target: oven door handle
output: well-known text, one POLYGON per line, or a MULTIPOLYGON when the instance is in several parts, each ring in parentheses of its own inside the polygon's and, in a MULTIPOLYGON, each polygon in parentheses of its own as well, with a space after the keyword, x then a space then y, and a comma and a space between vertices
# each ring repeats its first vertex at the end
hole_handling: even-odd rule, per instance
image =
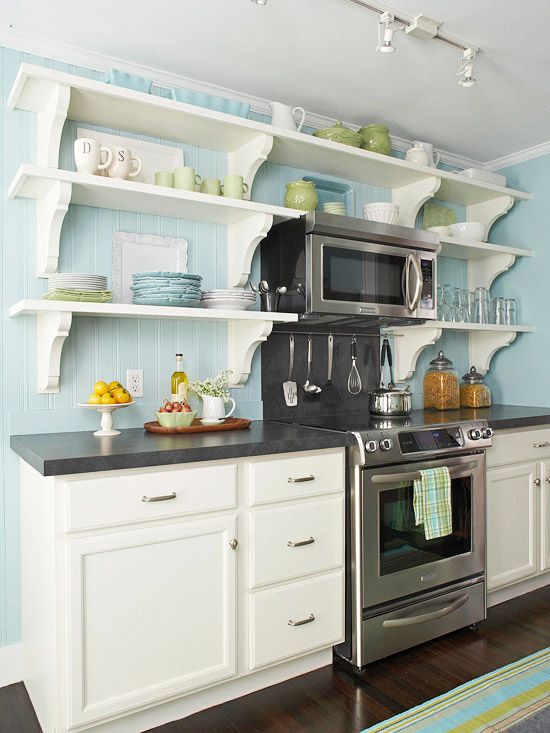
MULTIPOLYGON (((410 472, 387 474, 377 474, 372 476, 370 480, 376 484, 388 484, 398 482, 420 480, 421 478, 421 473, 418 471, 414 472, 410 472)), ((449 472, 452 477, 458 473, 462 473, 465 471, 472 470, 478 467, 478 461, 473 461, 467 463, 459 464, 449 467, 449 472)))
POLYGON ((439 610, 430 612, 424 614, 396 619, 387 619, 381 624, 386 628, 397 628, 406 627, 432 621, 449 614, 453 612, 465 604, 469 598, 469 594, 463 594, 450 604, 439 610))

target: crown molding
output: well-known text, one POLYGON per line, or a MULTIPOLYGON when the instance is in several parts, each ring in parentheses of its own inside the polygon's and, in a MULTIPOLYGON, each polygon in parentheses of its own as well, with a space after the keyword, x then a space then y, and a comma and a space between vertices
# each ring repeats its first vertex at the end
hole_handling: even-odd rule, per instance
MULTIPOLYGON (((110 56, 94 52, 72 45, 66 44, 8 29, 0 29, 0 46, 85 68, 101 73, 108 71, 112 67, 121 68, 130 73, 152 79, 155 86, 168 88, 175 87, 182 87, 211 94, 248 102, 253 113, 271 116, 270 102, 266 99, 148 66, 127 61, 115 56, 110 56)), ((480 162, 446 151, 438 149, 443 163, 460 168, 475 167, 483 167, 480 162)), ((315 129, 320 129, 333 125, 336 120, 330 117, 306 111, 305 125, 315 129)), ((391 135, 392 145, 395 150, 404 152, 411 147, 413 141, 391 135)), ((356 127, 361 124, 344 122, 347 126, 356 127)))
POLYGON ((550 153, 550 140, 505 156, 495 159, 484 164, 484 168, 490 171, 498 170, 545 155, 550 153))

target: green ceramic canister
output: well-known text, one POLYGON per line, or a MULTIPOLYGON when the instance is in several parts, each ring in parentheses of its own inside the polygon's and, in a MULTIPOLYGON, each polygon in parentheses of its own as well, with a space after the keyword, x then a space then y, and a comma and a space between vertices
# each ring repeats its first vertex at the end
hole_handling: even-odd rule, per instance
POLYGON ((285 207, 309 211, 315 210, 318 204, 318 197, 314 181, 297 180, 286 184, 286 190, 284 200, 285 207))
POLYGON ((390 154, 391 150, 391 141, 389 133, 389 128, 381 124, 372 124, 361 128, 358 132, 361 136, 363 140, 361 148, 373 152, 386 155, 390 154))

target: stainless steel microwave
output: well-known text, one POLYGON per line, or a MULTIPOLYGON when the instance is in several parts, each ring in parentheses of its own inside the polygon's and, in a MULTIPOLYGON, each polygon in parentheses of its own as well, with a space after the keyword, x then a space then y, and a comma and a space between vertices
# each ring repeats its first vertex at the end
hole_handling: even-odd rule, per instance
POLYGON ((437 255, 439 248, 439 236, 432 232, 316 212, 311 212, 297 219, 275 224, 261 244, 261 274, 271 287, 284 285, 289 289, 281 304, 281 310, 297 313, 304 316, 345 315, 417 319, 436 319, 437 255))

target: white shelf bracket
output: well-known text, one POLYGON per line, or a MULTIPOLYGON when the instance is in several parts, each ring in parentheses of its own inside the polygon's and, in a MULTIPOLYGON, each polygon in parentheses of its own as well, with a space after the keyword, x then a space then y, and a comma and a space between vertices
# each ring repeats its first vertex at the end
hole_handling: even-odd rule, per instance
POLYGON ((43 108, 37 115, 37 151, 36 155, 37 165, 55 168, 59 168, 59 155, 62 130, 67 117, 70 100, 70 87, 59 84, 55 84, 51 89, 50 95, 43 108))
POLYGON ((267 234, 273 223, 273 216, 269 214, 259 213, 250 216, 238 223, 228 226, 227 231, 228 266, 228 287, 242 287, 246 285, 250 274, 253 255, 258 245, 267 234))
POLYGON ((414 227, 417 215, 422 205, 427 201, 433 197, 440 187, 441 179, 435 176, 429 176, 418 181, 393 189, 392 194, 392 203, 399 205, 399 214, 397 218, 397 224, 409 227, 414 227))
POLYGON ((486 257, 468 261, 468 285, 469 289, 474 290, 478 287, 483 287, 489 289, 497 276, 511 268, 517 257, 511 254, 496 254, 486 257))
POLYGON ((231 386, 239 387, 245 384, 250 374, 252 359, 257 347, 269 337, 273 327, 273 322, 268 320, 262 321, 233 321, 228 323, 228 355, 229 367, 233 373, 231 386))
POLYGON ((467 220, 483 222, 486 227, 486 236, 488 236, 490 229, 497 219, 503 216, 511 209, 514 204, 514 198, 509 195, 504 195, 485 201, 467 206, 467 220))
POLYGON ((37 314, 36 328, 37 332, 37 391, 42 394, 59 393, 59 388, 61 355, 65 340, 69 334, 72 321, 72 313, 55 311, 54 312, 42 313, 37 314))
POLYGON ((273 137, 264 133, 260 133, 250 141, 246 143, 236 150, 228 153, 227 160, 229 174, 235 174, 243 176, 244 180, 248 187, 248 191, 244 196, 245 199, 250 199, 253 184, 255 176, 260 166, 267 158, 273 146, 273 137))
POLYGON ((388 334, 397 337, 394 349, 394 371, 398 382, 403 382, 413 377, 415 370, 417 361, 420 355, 425 348, 436 343, 441 337, 442 333, 442 329, 438 328, 424 328, 407 327, 399 330, 392 329, 388 334))
POLYGON ((518 332, 510 331, 488 331, 478 332, 472 331, 469 335, 469 355, 470 359, 469 363, 475 365, 478 370, 481 374, 485 374, 489 369, 491 359, 498 350, 511 344, 516 338, 518 332))
POLYGON ((54 181, 45 195, 37 199, 36 221, 37 231, 36 243, 37 259, 37 277, 45 277, 56 272, 58 265, 61 228, 71 199, 72 185, 66 182, 54 181))

